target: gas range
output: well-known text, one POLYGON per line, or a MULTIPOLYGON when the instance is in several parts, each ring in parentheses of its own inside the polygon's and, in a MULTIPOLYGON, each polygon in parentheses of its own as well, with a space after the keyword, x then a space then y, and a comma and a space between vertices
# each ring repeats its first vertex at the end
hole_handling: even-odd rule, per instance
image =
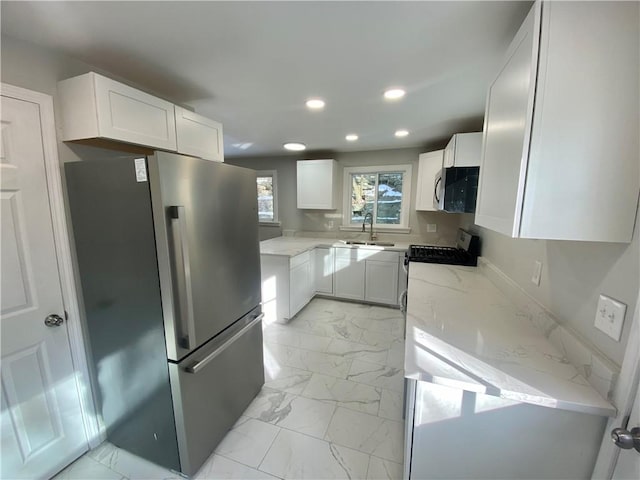
POLYGON ((456 243, 456 247, 448 247, 421 245, 411 245, 405 256, 405 263, 412 262, 432 263, 439 264, 470 266, 477 266, 477 259, 479 255, 479 237, 471 234, 463 229, 459 229, 456 243))

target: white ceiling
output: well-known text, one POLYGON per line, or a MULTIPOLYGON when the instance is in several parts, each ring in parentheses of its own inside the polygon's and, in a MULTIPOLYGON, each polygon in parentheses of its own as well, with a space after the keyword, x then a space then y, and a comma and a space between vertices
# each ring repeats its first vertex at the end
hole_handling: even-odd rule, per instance
POLYGON ((439 145, 454 133, 481 129, 487 86, 504 51, 530 7, 528 2, 14 2, 1 1, 2 33, 48 47, 107 71, 223 123, 226 156, 280 155, 284 141, 306 142, 309 151, 349 151, 439 145), (391 103, 381 97, 388 86, 402 86, 408 91, 404 99, 391 103), (307 111, 304 101, 314 95, 327 101, 323 112, 307 111), (358 133, 360 140, 351 144, 344 139, 346 133, 358 133), (400 140, 393 132, 401 127, 412 132, 400 140), (251 142, 252 146, 244 151, 232 145, 251 142))

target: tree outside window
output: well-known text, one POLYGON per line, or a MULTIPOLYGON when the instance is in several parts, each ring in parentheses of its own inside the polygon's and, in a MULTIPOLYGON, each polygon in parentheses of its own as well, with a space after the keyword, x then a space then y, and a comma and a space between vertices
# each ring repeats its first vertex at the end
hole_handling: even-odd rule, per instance
POLYGON ((345 181, 349 185, 350 191, 345 193, 349 193, 350 203, 348 210, 348 225, 362 224, 367 214, 372 214, 374 225, 384 227, 407 227, 407 219, 408 199, 405 195, 405 182, 410 181, 410 166, 399 165, 395 172, 392 167, 357 167, 345 168, 345 181))
POLYGON ((278 221, 277 212, 277 192, 276 171, 258 171, 256 174, 257 190, 258 212, 258 218, 260 222, 274 223, 278 221))

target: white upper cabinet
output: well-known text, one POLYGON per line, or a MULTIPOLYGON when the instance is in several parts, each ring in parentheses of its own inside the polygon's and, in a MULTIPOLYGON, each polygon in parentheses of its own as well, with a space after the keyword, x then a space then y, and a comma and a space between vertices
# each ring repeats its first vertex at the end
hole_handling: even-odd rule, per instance
POLYGON ((317 209, 330 210, 337 209, 337 184, 338 166, 335 160, 328 159, 324 160, 305 160, 297 161, 297 209, 317 209))
POLYGON ((417 186, 416 199, 416 210, 423 211, 437 211, 434 205, 434 198, 435 182, 436 176, 440 171, 443 165, 443 157, 444 149, 436 151, 425 153, 419 155, 419 162, 417 186))
POLYGON ((480 165, 482 146, 482 132, 475 132, 471 133, 462 133, 453 135, 446 147, 444 151, 443 168, 457 167, 476 167, 480 165))
POLYGON ((167 150, 176 151, 176 131, 174 105, 171 103, 95 73, 91 72, 58 83, 58 93, 62 112, 63 140, 69 141, 101 138, 167 150))
POLYGON ((177 141, 177 152, 188 155, 195 156, 205 159, 224 162, 223 135, 222 124, 207 118, 178 106, 175 106, 175 110, 177 141))
POLYGON ((535 4, 509 47, 505 61, 489 88, 485 118, 482 158, 475 223, 511 237, 612 242, 631 242, 640 187, 639 154, 640 54, 639 50, 640 6, 637 2, 545 2, 535 4))

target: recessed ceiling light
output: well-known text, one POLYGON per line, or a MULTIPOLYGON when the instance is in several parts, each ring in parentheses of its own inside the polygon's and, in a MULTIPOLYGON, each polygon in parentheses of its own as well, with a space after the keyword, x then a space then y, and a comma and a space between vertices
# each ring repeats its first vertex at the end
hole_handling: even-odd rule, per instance
POLYGON ((384 92, 384 98, 388 100, 396 100, 401 98, 404 97, 404 96, 406 92, 402 89, 396 88, 392 88, 394 89, 389 89, 384 92))
POLYGON ((395 134, 396 137, 405 137, 409 135, 409 132, 406 130, 402 129, 396 131, 395 134))
POLYGON ((316 110, 323 109, 325 105, 325 103, 322 99, 314 98, 312 99, 307 100, 306 105, 309 109, 316 110))
POLYGON ((359 138, 357 134, 349 134, 344 138, 348 141, 355 141, 359 138))
POLYGON ((288 142, 290 143, 286 143, 283 145, 285 149, 293 151, 302 151, 306 149, 306 145, 302 143, 292 142, 288 142))

